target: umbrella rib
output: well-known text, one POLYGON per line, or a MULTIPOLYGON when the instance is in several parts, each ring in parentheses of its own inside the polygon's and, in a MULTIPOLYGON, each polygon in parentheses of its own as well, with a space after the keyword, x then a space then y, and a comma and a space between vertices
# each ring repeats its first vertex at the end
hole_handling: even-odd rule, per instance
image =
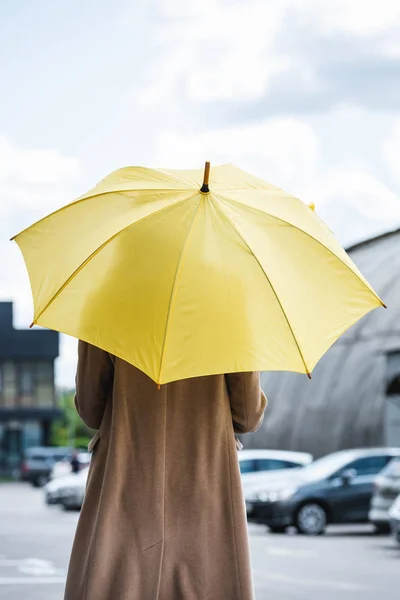
POLYGON ((63 206, 49 214, 40 219, 33 224, 29 226, 12 237, 9 241, 14 241, 18 237, 25 233, 30 229, 43 222, 49 218, 67 209, 75 206, 80 203, 109 194, 129 192, 137 192, 141 193, 147 192, 151 193, 158 192, 168 194, 175 192, 190 192, 189 188, 187 189, 180 189, 176 188, 166 189, 156 189, 154 190, 146 188, 147 189, 139 189, 123 188, 125 189, 114 190, 110 190, 82 197, 68 204, 63 206))
POLYGON ((240 237, 256 261, 267 280, 278 303, 297 348, 307 374, 310 379, 311 375, 299 343, 280 299, 273 285, 264 268, 254 252, 251 246, 235 223, 224 211, 216 198, 213 198, 216 207, 228 221, 234 230, 240 237))
POLYGON ((108 239, 91 253, 75 270, 64 283, 53 295, 46 305, 33 321, 34 325, 38 320, 49 307, 69 284, 82 269, 102 250, 110 243, 121 234, 138 223, 142 222, 151 217, 188 200, 190 196, 189 196, 168 205, 132 223, 123 228, 108 239))
POLYGON ((363 277, 358 275, 335 251, 328 247, 315 237, 300 227, 286 220, 271 214, 265 212, 258 208, 245 204, 233 199, 228 198, 228 199, 221 198, 221 202, 231 203, 235 204, 239 206, 244 207, 248 209, 269 217, 287 225, 293 228, 307 236, 332 254, 352 273, 361 281, 368 290, 370 290, 384 307, 384 303, 374 290, 365 281, 363 277))
POLYGON ((184 264, 186 251, 190 243, 192 236, 198 217, 201 207, 204 201, 204 196, 202 196, 199 201, 197 208, 181 251, 174 277, 169 304, 165 328, 163 344, 161 352, 159 375, 157 384, 161 385, 161 377, 164 361, 167 338, 174 305, 176 297, 177 283, 182 273, 184 264))

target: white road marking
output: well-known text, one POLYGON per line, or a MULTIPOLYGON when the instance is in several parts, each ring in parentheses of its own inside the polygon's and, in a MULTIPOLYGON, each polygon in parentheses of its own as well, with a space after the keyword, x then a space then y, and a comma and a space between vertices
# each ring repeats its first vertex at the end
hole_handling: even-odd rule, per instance
POLYGON ((55 585, 55 584, 60 585, 65 583, 65 577, 0 577, 0 586, 21 585, 32 585, 37 584, 44 585, 48 584, 55 585))
POLYGON ((343 591, 362 592, 370 591, 369 587, 345 581, 310 578, 300 578, 288 576, 280 573, 268 573, 256 571, 257 578, 258 577, 266 582, 281 582, 284 584, 300 585, 314 587, 318 587, 332 589, 343 591))
POLYGON ((311 558, 317 556, 316 552, 304 549, 298 548, 299 549, 294 548, 284 547, 275 547, 271 546, 266 548, 266 553, 271 555, 278 556, 289 556, 311 558))
MULTIPOLYGON (((48 560, 35 558, 13 559, 7 559, 1 556, 0 561, 0 568, 16 568, 20 573, 36 577, 44 577, 51 578, 64 576, 64 571, 55 568, 52 562, 48 560)), ((3 577, 2 579, 9 579, 9 577, 3 577)))

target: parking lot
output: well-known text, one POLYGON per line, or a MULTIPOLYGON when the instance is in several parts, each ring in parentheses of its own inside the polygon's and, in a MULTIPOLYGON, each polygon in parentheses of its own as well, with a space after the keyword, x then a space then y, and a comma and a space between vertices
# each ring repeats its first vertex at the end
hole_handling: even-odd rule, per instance
MULTIPOLYGON (((356 599, 375 600, 381 596, 388 600, 397 600, 399 592, 400 551, 389 536, 374 536, 368 527, 331 528, 324 537, 310 538, 293 534, 271 535, 261 526, 251 526, 250 531, 253 566, 257 600, 319 600, 356 599)), ((2 484, 0 488, 0 600, 62 600, 63 589, 70 550, 78 515, 46 507, 43 502, 43 492, 23 484, 2 484)))

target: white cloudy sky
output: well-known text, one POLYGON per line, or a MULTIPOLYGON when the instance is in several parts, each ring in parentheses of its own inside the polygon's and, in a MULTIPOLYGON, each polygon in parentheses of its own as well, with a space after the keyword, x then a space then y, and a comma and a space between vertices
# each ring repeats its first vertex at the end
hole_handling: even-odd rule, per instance
MULTIPOLYGON (((113 169, 130 164, 167 167, 200 167, 207 158, 215 163, 232 162, 315 204, 318 211, 345 244, 400 226, 400 11, 395 0, 118 0, 1 0, 0 13, 0 298, 15 301, 15 326, 26 327, 33 318, 29 286, 21 256, 9 237, 41 216, 80 195, 113 169)), ((75 365, 75 341, 63 338, 57 369, 59 385, 72 385, 75 365)))

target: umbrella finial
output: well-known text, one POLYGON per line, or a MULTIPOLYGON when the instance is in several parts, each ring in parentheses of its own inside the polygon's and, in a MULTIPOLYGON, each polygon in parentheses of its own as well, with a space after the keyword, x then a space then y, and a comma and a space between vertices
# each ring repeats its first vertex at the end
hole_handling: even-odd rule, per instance
POLYGON ((203 184, 200 190, 202 193, 206 194, 210 192, 209 187, 209 182, 210 166, 210 162, 206 160, 205 165, 203 183, 203 184))

